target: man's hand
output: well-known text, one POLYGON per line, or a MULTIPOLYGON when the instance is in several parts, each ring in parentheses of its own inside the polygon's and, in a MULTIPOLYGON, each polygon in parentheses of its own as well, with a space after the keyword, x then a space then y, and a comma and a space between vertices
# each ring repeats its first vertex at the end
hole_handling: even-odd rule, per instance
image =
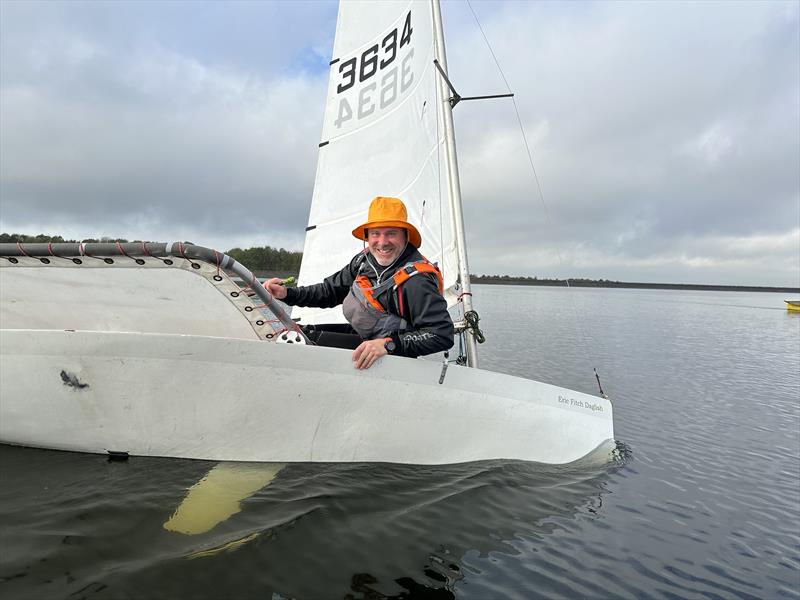
POLYGON ((384 346, 385 340, 383 339, 363 341, 354 351, 352 357, 354 365, 356 369, 367 369, 373 365, 377 359, 388 354, 384 346))
POLYGON ((285 285, 281 285, 282 279, 278 278, 272 278, 264 281, 263 286, 266 289, 271 293, 273 297, 280 300, 285 299, 287 294, 285 285))

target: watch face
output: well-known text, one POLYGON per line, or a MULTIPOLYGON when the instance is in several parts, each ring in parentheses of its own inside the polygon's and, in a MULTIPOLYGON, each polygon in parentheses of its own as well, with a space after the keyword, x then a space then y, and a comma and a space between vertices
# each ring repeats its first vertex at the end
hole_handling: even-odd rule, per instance
POLYGON ((389 340, 385 342, 384 346, 388 353, 391 354, 395 351, 396 345, 394 341, 390 340, 389 340))

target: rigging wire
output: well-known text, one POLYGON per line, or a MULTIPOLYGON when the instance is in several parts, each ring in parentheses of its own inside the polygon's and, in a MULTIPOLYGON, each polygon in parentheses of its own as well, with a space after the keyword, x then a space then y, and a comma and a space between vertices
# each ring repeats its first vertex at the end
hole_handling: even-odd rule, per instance
MULTIPOLYGON (((511 99, 527 156, 548 227, 551 231, 555 230, 553 220, 547 203, 545 199, 541 184, 532 156, 532 152, 529 145, 515 96, 511 95, 511 99)), ((509 93, 513 92, 511 87, 473 7, 470 0, 465 0, 479 29, 485 43, 494 61, 500 75, 509 93)), ((570 303, 579 331, 591 362, 598 362, 592 357, 591 347, 588 341, 588 337, 574 301, 573 294, 569 292, 570 303)), ((554 243, 553 247, 555 251, 560 270, 565 273, 564 263, 558 244, 554 243)), ((593 367, 594 374, 602 397, 607 398, 602 388, 597 370, 593 367)), ((569 278, 565 277, 566 288, 571 289, 569 278)))

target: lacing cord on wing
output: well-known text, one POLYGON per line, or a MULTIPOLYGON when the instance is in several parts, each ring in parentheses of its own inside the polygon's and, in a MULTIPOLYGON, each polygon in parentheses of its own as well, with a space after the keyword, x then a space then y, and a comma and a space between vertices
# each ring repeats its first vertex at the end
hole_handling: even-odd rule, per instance
POLYGON ((134 257, 129 255, 124 249, 122 245, 118 240, 115 243, 118 250, 123 256, 129 258, 135 262, 139 265, 144 265, 145 263, 144 259, 134 257))
POLYGON ((216 267, 216 273, 218 277, 220 274, 220 253, 215 249, 212 251, 214 252, 216 267))
POLYGON ((160 257, 152 255, 148 250, 146 242, 141 241, 141 247, 143 252, 147 257, 154 258, 161 261, 170 266, 172 263, 171 259, 163 259, 160 257))
POLYGON ((189 262, 193 269, 200 269, 200 264, 195 262, 190 258, 186 256, 185 251, 185 246, 183 242, 178 242, 179 252, 180 256, 189 262))
MULTIPOLYGON (((295 342, 300 342, 303 338, 303 334, 301 329, 298 325, 290 329, 285 327, 281 329, 265 335, 267 339, 284 336, 283 339, 288 339, 284 337, 291 333, 296 334, 295 342)), ((280 321, 275 320, 273 321, 267 321, 271 323, 278 322, 280 321)), ((293 343, 290 340, 289 343, 293 343)))
POLYGON ((103 261, 109 264, 113 263, 113 259, 100 257, 98 256, 94 256, 90 254, 86 251, 85 244, 84 242, 79 242, 79 254, 84 257, 87 257, 103 261))
MULTIPOLYGON (((253 287, 254 282, 260 284, 257 280, 254 274, 251 273, 251 280, 246 286, 242 288, 242 292, 247 296, 251 298, 257 295, 257 294, 253 287)), ((266 304, 262 304, 264 305, 255 306, 255 308, 268 308, 266 304)), ((219 262, 217 265, 218 273, 219 271, 219 262)))
MULTIPOLYGON (((289 331, 290 330, 284 327, 280 329, 274 329, 272 333, 265 334, 265 339, 271 339, 289 331)), ((266 321, 267 324, 273 325, 281 321, 277 319, 271 319, 266 321)))
POLYGON ((52 246, 52 242, 48 242, 48 252, 51 257, 60 258, 64 259, 65 260, 69 260, 68 258, 60 256, 54 253, 52 246))
MULTIPOLYGON (((17 240, 16 244, 18 251, 23 255, 29 258, 34 258, 27 253, 24 249, 21 243, 17 240)), ((13 264, 18 264, 18 259, 14 257, 5 257, 13 264)), ((49 262, 49 260, 40 258, 39 260, 45 263, 49 262)))
MULTIPOLYGON (((262 285, 255 276, 255 275, 251 273, 251 281, 241 290, 249 297, 257 295, 253 287, 255 285, 261 286, 262 285)), ((291 331, 296 333, 302 337, 303 335, 301 327, 297 323, 293 323, 293 327, 289 328, 285 328, 272 334, 267 334, 266 336, 268 340, 278 335, 291 331)), ((264 308, 268 310, 271 308, 266 304, 261 304, 253 307, 259 309, 264 308)), ((266 321, 269 323, 281 322, 277 318, 276 320, 266 321)), ((276 300, 274 296, 272 300, 276 300)))
POLYGON ((115 244, 117 248, 118 251, 124 256, 129 258, 133 258, 126 252, 119 241, 116 241, 115 244))
POLYGON ((254 291, 253 286, 255 284, 261 285, 257 280, 254 274, 251 273, 251 281, 241 290, 248 296, 253 296, 257 293, 254 291))
MULTIPOLYGON (((244 293, 247 297, 251 298, 257 295, 254 286, 261 286, 261 284, 253 273, 251 273, 250 279, 246 286, 241 289, 241 293, 244 293)), ((300 335, 301 331, 300 327, 296 324, 291 328, 287 328, 265 335, 268 340, 272 338, 292 331, 300 335)), ((199 264, 192 261, 185 253, 185 246, 183 242, 178 242, 179 253, 181 257, 189 261, 193 268, 200 268, 199 264)), ((215 249, 213 249, 215 259, 216 273, 216 278, 220 279, 221 263, 222 254, 215 249)), ((270 309, 266 304, 253 305, 253 309, 270 309)), ((278 319, 263 321, 269 325, 282 322, 278 319)), ((260 320, 257 324, 261 324, 260 320)))
MULTIPOLYGON (((19 252, 24 256, 31 258, 37 258, 41 263, 48 264, 50 262, 48 258, 39 256, 35 257, 30 255, 24 248, 23 244, 17 240, 16 245, 19 252)), ((69 258, 58 255, 53 252, 52 246, 52 242, 48 242, 48 252, 51 257, 64 259, 65 260, 70 260, 69 258)), ((16 263, 17 259, 13 257, 6 257, 11 263, 16 263)), ((72 262, 80 263, 80 260, 73 257, 72 262)))
POLYGON ((24 249, 22 245, 18 240, 16 244, 18 250, 25 256, 29 258, 32 258, 24 249))

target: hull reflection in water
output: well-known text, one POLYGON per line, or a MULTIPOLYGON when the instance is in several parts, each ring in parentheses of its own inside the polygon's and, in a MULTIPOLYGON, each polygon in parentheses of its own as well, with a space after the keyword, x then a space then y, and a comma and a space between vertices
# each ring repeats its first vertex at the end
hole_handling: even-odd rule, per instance
POLYGON ((100 597, 271 597, 328 598, 354 595, 380 598, 425 591, 451 598, 458 583, 470 579, 468 561, 497 552, 515 554, 518 536, 548 536, 580 517, 595 517, 611 473, 622 463, 598 464, 590 459, 566 466, 549 466, 503 460, 445 466, 354 464, 316 464, 260 465, 261 473, 247 465, 221 465, 167 459, 135 458, 125 463, 109 463, 96 456, 5 447, 0 448, 6 486, 0 492, 0 520, 5 548, 0 589, 9 597, 100 592, 100 597), (208 499, 218 495, 225 488, 225 510, 208 510, 208 499))

